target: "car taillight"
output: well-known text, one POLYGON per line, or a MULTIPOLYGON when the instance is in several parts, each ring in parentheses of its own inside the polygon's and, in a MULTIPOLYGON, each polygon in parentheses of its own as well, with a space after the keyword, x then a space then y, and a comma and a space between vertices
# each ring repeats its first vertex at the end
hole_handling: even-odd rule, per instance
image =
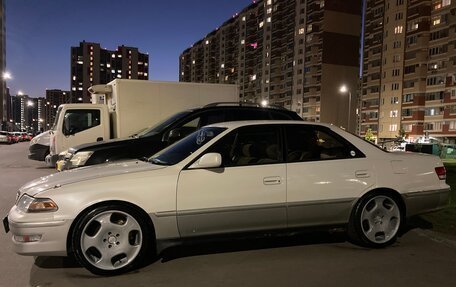
POLYGON ((435 169, 436 173, 440 180, 445 180, 446 178, 446 171, 445 167, 441 166, 443 167, 436 167, 435 169))

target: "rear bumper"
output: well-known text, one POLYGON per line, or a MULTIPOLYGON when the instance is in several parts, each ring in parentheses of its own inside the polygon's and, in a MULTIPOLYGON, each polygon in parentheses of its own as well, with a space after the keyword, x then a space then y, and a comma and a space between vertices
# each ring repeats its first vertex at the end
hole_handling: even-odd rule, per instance
POLYGON ((48 145, 34 144, 29 147, 29 151, 28 158, 32 160, 43 161, 45 161, 45 158, 48 153, 49 155, 49 147, 48 145))
POLYGON ((449 203, 450 189, 443 189, 431 191, 424 191, 402 194, 406 207, 407 213, 407 217, 440 210, 446 207, 449 203))

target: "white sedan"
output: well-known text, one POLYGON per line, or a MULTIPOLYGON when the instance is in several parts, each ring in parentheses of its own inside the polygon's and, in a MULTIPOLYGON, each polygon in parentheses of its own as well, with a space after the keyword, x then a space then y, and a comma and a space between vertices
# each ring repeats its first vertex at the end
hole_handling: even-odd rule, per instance
POLYGON ((441 209, 448 204, 450 188, 445 182, 446 172, 440 158, 430 155, 387 152, 332 125, 289 121, 253 121, 214 124, 200 130, 144 161, 131 161, 77 169, 40 178, 23 186, 18 193, 16 203, 4 220, 6 230, 10 229, 13 235, 14 251, 23 255, 74 255, 81 264, 95 274, 108 275, 118 274, 136 268, 144 259, 158 253, 165 242, 192 237, 230 233, 283 231, 310 226, 345 226, 350 237, 362 246, 383 247, 394 242, 407 217, 417 214, 441 209))

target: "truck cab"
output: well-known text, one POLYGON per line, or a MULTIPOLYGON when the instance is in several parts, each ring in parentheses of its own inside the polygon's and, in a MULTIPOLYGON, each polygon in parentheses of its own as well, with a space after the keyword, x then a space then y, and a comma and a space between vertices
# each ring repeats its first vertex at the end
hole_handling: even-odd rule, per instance
POLYGON ((46 158, 46 164, 52 168, 58 160, 59 153, 67 150, 73 146, 89 142, 93 142, 106 140, 110 138, 110 121, 108 107, 103 104, 64 104, 59 107, 54 125, 50 132, 50 154, 46 158))

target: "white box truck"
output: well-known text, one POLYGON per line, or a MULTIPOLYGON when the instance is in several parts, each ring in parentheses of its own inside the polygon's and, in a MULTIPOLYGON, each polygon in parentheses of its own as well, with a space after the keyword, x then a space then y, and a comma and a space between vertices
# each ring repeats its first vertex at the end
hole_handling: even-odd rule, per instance
POLYGON ((58 158, 59 154, 76 145, 115 138, 122 138, 130 136, 142 129, 150 126, 169 116, 182 110, 200 106, 215 102, 239 102, 239 96, 238 85, 191 83, 117 79, 105 85, 96 85, 89 88, 92 95, 92 104, 77 103, 73 104, 63 104, 58 108, 55 122, 50 132, 50 153, 46 158, 47 166, 54 166, 58 158))

